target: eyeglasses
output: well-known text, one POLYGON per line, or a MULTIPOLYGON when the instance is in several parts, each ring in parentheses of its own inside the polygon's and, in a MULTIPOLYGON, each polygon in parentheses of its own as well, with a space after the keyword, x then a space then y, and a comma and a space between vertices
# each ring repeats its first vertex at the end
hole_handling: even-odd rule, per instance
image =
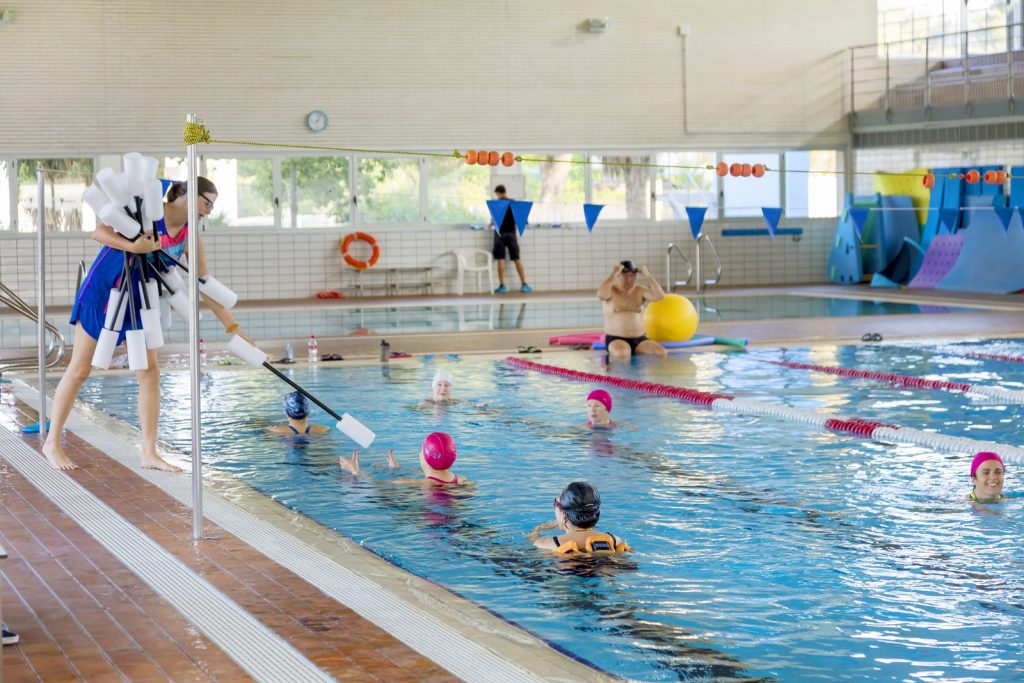
POLYGON ((214 207, 215 200, 211 200, 205 195, 200 194, 199 197, 206 201, 207 209, 212 211, 214 207))

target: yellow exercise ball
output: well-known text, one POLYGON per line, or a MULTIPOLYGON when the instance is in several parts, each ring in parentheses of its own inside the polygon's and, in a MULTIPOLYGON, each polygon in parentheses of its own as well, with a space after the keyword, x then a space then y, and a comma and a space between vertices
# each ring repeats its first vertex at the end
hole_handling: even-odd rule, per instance
POLYGON ((666 294, 663 299, 649 303, 644 310, 643 319, 646 336, 654 341, 663 342, 672 342, 685 341, 691 339, 696 330, 699 320, 698 314, 692 303, 686 298, 677 294, 666 294))

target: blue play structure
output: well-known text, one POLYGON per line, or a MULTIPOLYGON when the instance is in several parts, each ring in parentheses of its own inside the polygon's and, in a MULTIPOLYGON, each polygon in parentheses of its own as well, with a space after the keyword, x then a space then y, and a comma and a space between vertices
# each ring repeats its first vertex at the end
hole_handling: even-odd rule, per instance
MULTIPOLYGON (((902 195, 847 196, 828 263, 828 277, 837 283, 852 284, 870 280, 873 287, 896 287, 910 283, 923 265, 931 269, 914 283, 949 290, 1000 293, 1024 290, 1024 224, 1018 207, 1024 207, 1024 167, 1010 168, 1009 197, 1004 193, 1004 185, 982 183, 968 184, 959 177, 973 168, 934 168, 935 184, 930 193, 926 223, 919 228, 910 197, 902 195), (936 242, 935 248, 943 250, 943 258, 930 258, 930 252, 937 235, 957 235, 955 243, 945 238, 936 242), (1006 228, 997 211, 1012 216, 1006 228), (859 232, 856 218, 864 222, 859 232)), ((1002 170, 1000 166, 973 167, 983 175, 987 170, 1002 170)))

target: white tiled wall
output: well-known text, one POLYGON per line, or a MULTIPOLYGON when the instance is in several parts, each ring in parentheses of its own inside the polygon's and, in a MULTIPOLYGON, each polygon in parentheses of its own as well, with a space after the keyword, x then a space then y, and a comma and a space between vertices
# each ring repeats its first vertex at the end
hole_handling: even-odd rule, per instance
MULTIPOLYGON (((256 232, 244 235, 207 232, 204 237, 210 271, 247 301, 313 297, 319 290, 338 289, 353 296, 354 276, 338 252, 343 231, 311 230, 256 232)), ((528 281, 537 291, 595 289, 617 261, 628 258, 647 265, 652 274, 664 282, 666 246, 675 241, 692 260, 695 244, 687 227, 677 223, 602 226, 600 221, 591 234, 584 228, 529 228, 520 243, 528 281)), ((798 242, 789 236, 721 237, 723 227, 763 227, 754 222, 705 225, 723 265, 722 286, 752 286, 825 281, 825 266, 834 235, 836 220, 783 220, 783 226, 804 227, 804 234, 798 242)), ((434 266, 440 270, 437 291, 454 291, 455 262, 451 250, 458 248, 491 249, 492 232, 430 227, 413 233, 408 229, 374 231, 382 253, 376 269, 434 266)), ((68 306, 73 298, 79 260, 89 264, 100 248, 88 235, 55 234, 47 238, 47 304, 68 306)), ((0 238, 0 280, 31 304, 36 302, 36 241, 34 236, 0 238)), ((518 288, 518 278, 510 263, 506 279, 511 288, 518 288)), ((675 279, 682 275, 682 263, 673 266, 675 279)))

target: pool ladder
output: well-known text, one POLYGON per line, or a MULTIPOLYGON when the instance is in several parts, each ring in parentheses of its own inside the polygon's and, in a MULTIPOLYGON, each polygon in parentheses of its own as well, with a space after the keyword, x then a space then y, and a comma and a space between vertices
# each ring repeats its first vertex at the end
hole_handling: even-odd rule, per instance
POLYGON ((722 265, 715 249, 710 239, 705 233, 701 232, 696 240, 695 263, 691 261, 675 242, 669 244, 666 251, 666 291, 671 292, 678 287, 686 287, 695 276, 696 279, 695 286, 698 294, 702 292, 706 287, 718 284, 722 275, 722 265), (702 243, 706 244, 710 251, 715 263, 715 274, 713 278, 704 279, 702 268, 702 243), (687 274, 683 280, 673 281, 672 274, 672 260, 673 252, 683 259, 687 269, 687 274))
MULTIPOLYGON (((52 367, 60 362, 65 352, 66 344, 63 334, 52 324, 46 321, 45 328, 49 334, 46 349, 46 368, 52 367)), ((38 314, 36 309, 30 306, 12 290, 0 281, 0 305, 8 306, 33 322, 38 322, 38 314)), ((29 369, 38 367, 38 357, 34 355, 4 359, 0 359, 0 374, 8 371, 29 369)), ((85 273, 84 262, 80 261, 76 289, 76 294, 80 286, 85 273)))

